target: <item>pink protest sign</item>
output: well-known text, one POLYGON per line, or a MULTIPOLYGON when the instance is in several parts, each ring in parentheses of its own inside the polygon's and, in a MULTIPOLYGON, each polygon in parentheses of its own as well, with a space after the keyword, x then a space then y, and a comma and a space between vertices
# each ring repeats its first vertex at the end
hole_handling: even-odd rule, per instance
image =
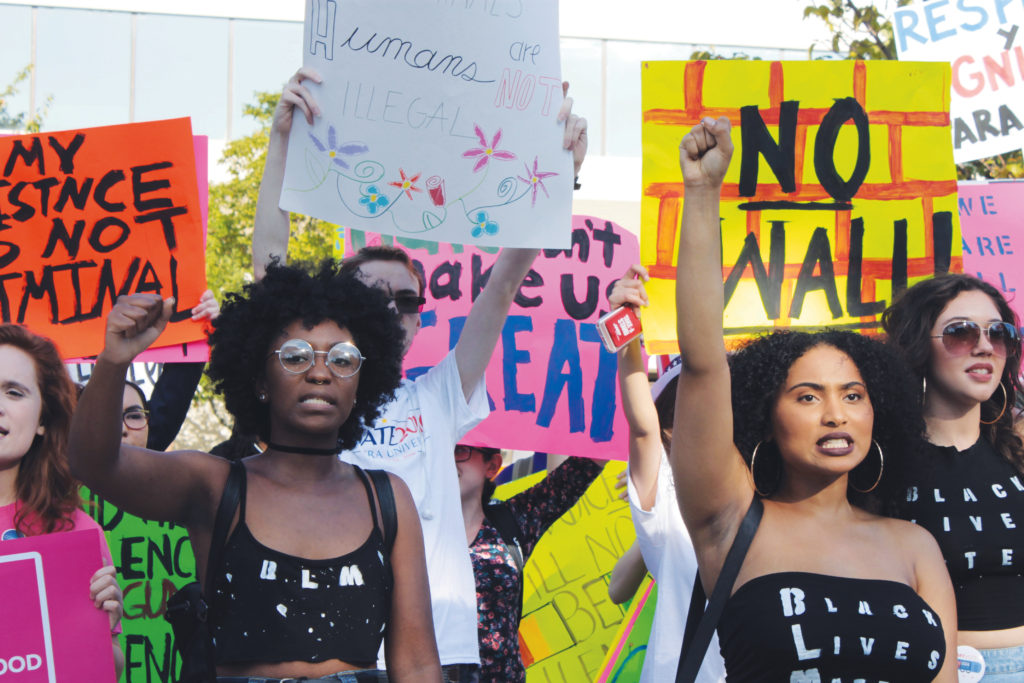
POLYGON ((1024 272, 1021 268, 1021 255, 1024 251, 1024 235, 1019 217, 1024 214, 1024 181, 995 181, 997 182, 958 183, 958 201, 962 235, 964 272, 985 280, 1000 290, 1020 317, 1024 320, 1024 297, 1018 297, 1017 291, 1024 292, 1024 272))
POLYGON ((100 532, 97 528, 9 540, 0 543, 0 602, 3 606, 3 617, 0 621, 0 676, 11 675, 11 680, 21 683, 51 683, 67 681, 115 681, 108 616, 93 605, 88 590, 90 578, 102 565, 100 532))
MULTIPOLYGON (((595 324, 608 307, 606 295, 611 286, 639 257, 638 237, 612 222, 589 216, 573 216, 572 248, 568 250, 542 250, 514 301, 486 374, 491 416, 464 438, 466 443, 521 450, 532 450, 605 459, 625 459, 627 452, 627 427, 620 408, 616 355, 605 350, 595 324)), ((405 374, 412 379, 439 362, 458 339, 472 303, 479 294, 497 256, 497 250, 398 239, 427 277, 422 327, 405 361, 405 374)), ((392 243, 391 238, 353 231, 345 243, 349 254, 367 244, 392 243)))

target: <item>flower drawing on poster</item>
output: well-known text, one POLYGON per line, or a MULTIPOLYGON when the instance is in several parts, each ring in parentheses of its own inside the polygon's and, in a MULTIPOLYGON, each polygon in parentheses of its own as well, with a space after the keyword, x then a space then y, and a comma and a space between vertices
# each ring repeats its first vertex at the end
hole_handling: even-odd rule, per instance
MULTIPOLYGON (((539 158, 534 156, 532 168, 524 164, 525 176, 499 168, 501 162, 517 161, 519 155, 498 147, 503 134, 500 128, 489 139, 479 125, 472 126, 479 144, 460 153, 472 166, 472 176, 459 178, 466 186, 446 199, 446 180, 435 174, 427 180, 428 187, 433 188, 428 199, 413 196, 413 192, 422 193, 422 189, 415 184, 423 174, 420 170, 409 176, 401 165, 395 174, 383 163, 373 159, 369 146, 360 142, 338 142, 336 127, 329 124, 326 143, 312 132, 307 135, 312 144, 306 151, 306 166, 312 191, 329 181, 334 182, 339 200, 350 213, 363 219, 392 219, 393 226, 404 232, 390 212, 404 199, 413 203, 430 204, 420 208, 423 232, 433 231, 448 222, 458 223, 475 239, 484 235, 493 236, 499 234, 499 224, 489 218, 488 210, 512 204, 529 198, 530 208, 536 207, 539 190, 551 198, 543 179, 560 174, 553 171, 538 171, 539 158), (372 157, 357 161, 352 158, 358 155, 372 157), (327 164, 320 161, 321 156, 327 159, 327 164)), ((393 232, 385 227, 375 226, 380 232, 393 232)))
POLYGON ((434 241, 498 246, 562 248, 568 246, 571 220, 572 154, 562 147, 563 124, 558 120, 563 98, 558 46, 557 4, 540 0, 497 0, 487 3, 409 0, 307 0, 303 65, 319 74, 321 82, 304 81, 323 112, 310 124, 298 117, 289 144, 281 207, 361 230, 434 241))

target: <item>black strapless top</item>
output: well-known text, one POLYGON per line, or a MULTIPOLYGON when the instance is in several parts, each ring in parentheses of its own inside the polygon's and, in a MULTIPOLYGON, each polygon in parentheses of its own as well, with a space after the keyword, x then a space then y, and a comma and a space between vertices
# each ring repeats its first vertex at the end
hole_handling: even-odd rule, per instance
POLYGON ((945 651, 944 631, 938 616, 908 585, 893 581, 846 578, 802 572, 783 572, 760 576, 741 586, 727 601, 718 628, 729 683, 800 681, 886 683, 931 681, 942 667, 945 651))

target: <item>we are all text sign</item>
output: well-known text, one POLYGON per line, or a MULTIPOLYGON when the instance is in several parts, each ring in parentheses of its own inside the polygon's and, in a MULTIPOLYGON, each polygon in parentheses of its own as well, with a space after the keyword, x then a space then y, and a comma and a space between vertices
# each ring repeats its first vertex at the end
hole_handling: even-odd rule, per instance
MULTIPOLYGON (((609 459, 624 459, 627 452, 627 427, 621 410, 617 380, 617 357, 603 347, 595 321, 608 310, 607 293, 612 285, 640 255, 636 236, 610 221, 588 216, 572 217, 572 247, 567 250, 542 250, 519 290, 486 373, 491 415, 463 439, 465 443, 609 459)), ((412 379, 438 363, 458 340, 471 307, 484 286, 497 251, 449 244, 401 242, 425 276, 427 304, 422 315, 422 327, 405 361, 405 374, 412 379)), ((345 244, 350 253, 365 245, 368 235, 354 230, 346 235, 345 244)), ((371 244, 382 238, 370 234, 371 244)))
POLYGON ((1017 34, 1024 25, 1024 4, 1005 0, 973 2, 943 0, 926 2, 919 0, 907 6, 895 8, 892 21, 896 45, 900 60, 939 61, 951 64, 952 90, 951 110, 955 160, 960 163, 1018 150, 1024 146, 1024 36, 1017 34))
POLYGON ((963 233, 963 258, 964 272, 985 280, 1000 290, 1023 322, 1024 320, 1024 272, 1021 267, 1021 255, 1024 251, 1024 230, 1020 218, 1024 213, 1024 180, 959 183, 959 212, 963 233))
POLYGON ((189 312, 205 289, 204 235, 196 178, 194 145, 188 118, 163 121, 0 138, 0 316, 3 322, 18 322, 55 341, 66 359, 94 355, 102 349, 105 318, 118 295, 149 291, 177 299, 171 322, 155 346, 165 346, 205 339, 202 325, 191 321, 189 312))
POLYGON ((568 244, 573 174, 571 154, 562 148, 563 128, 556 120, 563 99, 560 72, 557 3, 546 0, 493 0, 486 2, 424 2, 420 0, 307 0, 303 64, 320 72, 323 87, 304 79, 324 112, 311 127, 297 115, 290 136, 281 207, 356 229, 443 242, 492 246, 564 247, 568 244))
POLYGON ((115 681, 108 615, 95 607, 89 596, 89 579, 102 565, 100 530, 90 529, 21 538, 0 542, 0 602, 3 606, 3 617, 0 621, 0 677, 23 683, 61 683, 65 681, 115 681))
POLYGON ((649 62, 642 64, 643 148, 642 258, 653 278, 647 287, 653 304, 643 315, 647 350, 652 353, 676 353, 675 264, 684 193, 677 149, 683 136, 706 116, 730 118, 735 152, 722 189, 721 224, 726 336, 736 339, 781 327, 811 330, 827 327, 873 332, 879 328, 879 317, 894 295, 919 279, 962 268, 955 174, 949 125, 949 65, 896 62, 714 62, 649 62))

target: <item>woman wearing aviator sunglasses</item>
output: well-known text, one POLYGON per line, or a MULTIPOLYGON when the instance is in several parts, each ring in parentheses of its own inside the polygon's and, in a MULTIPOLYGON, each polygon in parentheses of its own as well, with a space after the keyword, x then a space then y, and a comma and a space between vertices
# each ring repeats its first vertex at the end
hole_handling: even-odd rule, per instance
POLYGON ((909 470, 907 494, 901 514, 930 530, 939 542, 955 587, 958 617, 958 638, 962 671, 984 672, 984 681, 1024 682, 1024 473, 1024 446, 1014 430, 1013 406, 1020 387, 1020 341, 1015 314, 997 288, 968 275, 950 274, 923 281, 910 288, 883 315, 883 326, 891 342, 901 349, 922 384, 927 443, 921 463, 909 470))
POLYGON ((268 444, 264 452, 235 463, 201 452, 164 453, 119 443, 123 416, 117 402, 129 362, 157 338, 168 321, 174 302, 147 293, 120 297, 107 319, 106 343, 73 419, 70 459, 75 472, 96 492, 134 515, 186 525, 195 551, 199 578, 206 586, 218 681, 225 683, 272 683, 279 680, 338 681, 441 681, 441 671, 433 632, 421 529, 412 499, 402 480, 390 475, 380 490, 364 470, 337 459, 337 452, 351 448, 391 397, 401 378, 402 335, 395 316, 387 314, 388 298, 326 262, 313 274, 296 267, 272 266, 262 280, 229 297, 211 335, 209 374, 242 432, 256 434, 268 444), (211 539, 229 474, 241 494, 218 562, 212 562, 211 539), (382 639, 387 643, 387 674, 374 668, 382 639))

